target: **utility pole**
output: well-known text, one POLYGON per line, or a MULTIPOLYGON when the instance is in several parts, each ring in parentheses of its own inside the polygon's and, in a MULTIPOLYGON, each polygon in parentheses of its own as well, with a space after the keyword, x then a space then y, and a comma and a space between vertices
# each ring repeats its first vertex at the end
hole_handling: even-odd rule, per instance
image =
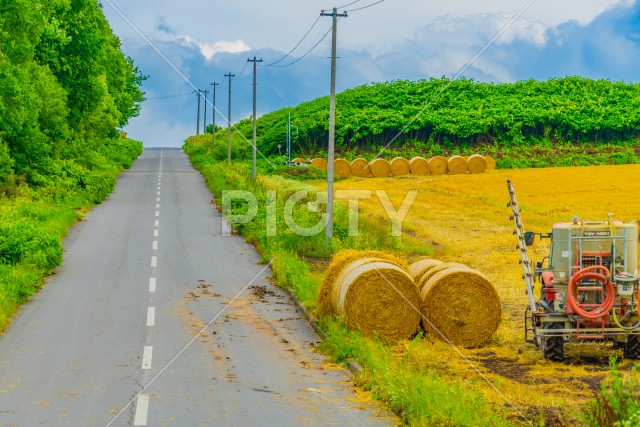
POLYGON ((254 58, 246 60, 249 62, 253 62, 253 146, 252 169, 252 178, 255 182, 256 176, 256 171, 257 151, 256 142, 257 138, 256 129, 256 112, 257 108, 256 104, 257 92, 257 77, 256 73, 257 69, 257 62, 263 62, 262 58, 258 60, 254 55, 254 58))
POLYGON ((200 133, 200 115, 201 95, 201 90, 199 89, 195 91, 194 91, 197 95, 198 99, 197 113, 197 135, 201 134, 200 133))
POLYGON ((332 31, 332 45, 331 68, 330 103, 329 137, 328 146, 328 163, 327 178, 328 198, 327 205, 328 221, 326 231, 326 241, 328 247, 330 245, 333 235, 333 195, 334 191, 333 187, 334 181, 334 158, 335 136, 335 96, 336 74, 337 29, 337 21, 338 17, 348 17, 347 12, 338 14, 336 6, 334 7, 331 14, 321 10, 321 16, 331 16, 333 20, 332 31))
POLYGON ((207 114, 207 95, 209 92, 208 90, 204 90, 203 92, 204 96, 204 114, 203 133, 206 134, 206 130, 207 114))
POLYGON ((232 89, 232 77, 235 77, 235 74, 229 73, 224 76, 229 78, 229 83, 228 106, 228 118, 227 116, 228 124, 228 163, 231 163, 231 105, 232 97, 231 99, 232 89))
POLYGON ((214 87, 213 88, 213 95, 212 93, 213 99, 213 103, 212 126, 213 129, 212 134, 212 145, 215 140, 215 128, 216 108, 216 88, 219 84, 215 82, 209 84, 214 87))

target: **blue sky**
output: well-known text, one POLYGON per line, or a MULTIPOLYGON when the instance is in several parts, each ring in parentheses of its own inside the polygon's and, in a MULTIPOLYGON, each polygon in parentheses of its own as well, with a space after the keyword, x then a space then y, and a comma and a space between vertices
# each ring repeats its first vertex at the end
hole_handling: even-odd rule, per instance
MULTIPOLYGON (((144 86, 148 100, 143 103, 140 117, 134 118, 126 129, 132 137, 142 140, 146 146, 181 146, 184 138, 196 132, 197 100, 190 83, 201 89, 210 89, 210 82, 223 83, 218 87, 217 106, 220 112, 215 122, 223 125, 227 114, 228 84, 223 75, 230 72, 237 75, 232 84, 232 122, 250 116, 252 109, 251 66, 245 68, 247 58, 257 56, 267 64, 282 57, 296 45, 318 17, 320 10, 347 4, 349 0, 335 4, 322 0, 219 1, 203 0, 103 0, 104 10, 116 35, 121 38, 124 50, 149 77, 144 86), (144 40, 114 9, 113 4, 153 45, 144 40), (160 50, 173 66, 169 65, 154 49, 160 50)), ((353 11, 338 23, 338 91, 375 81, 454 76, 528 4, 530 0, 451 0, 445 1, 387 0, 369 8, 353 11)), ((576 75, 614 80, 640 81, 640 5, 634 0, 536 0, 473 63, 463 75, 484 81, 505 82, 576 75)), ((290 67, 258 67, 258 115, 328 94, 330 42, 329 35, 308 55, 290 67)), ((331 18, 321 18, 293 54, 277 65, 286 65, 310 50, 330 28, 331 18)), ((345 10, 367 6, 377 0, 360 0, 345 10)), ((211 109, 209 105, 207 122, 211 123, 211 109)))

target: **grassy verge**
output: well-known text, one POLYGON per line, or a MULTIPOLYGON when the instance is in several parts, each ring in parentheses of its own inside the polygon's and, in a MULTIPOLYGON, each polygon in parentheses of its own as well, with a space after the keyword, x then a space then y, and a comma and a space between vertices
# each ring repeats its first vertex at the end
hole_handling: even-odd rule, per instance
POLYGON ((70 160, 51 161, 48 173, 41 176, 39 185, 18 187, 12 192, 16 195, 8 197, 0 195, 0 331, 4 330, 19 307, 42 287, 44 278, 62 263, 63 253, 61 243, 69 227, 79 220, 87 209, 105 199, 113 190, 117 176, 124 168, 128 168, 142 151, 142 143, 128 140, 115 140, 104 144, 100 152, 95 154, 82 165, 70 160))
MULTIPOLYGON (((389 223, 362 216, 359 220, 359 232, 355 237, 348 234, 349 214, 347 207, 341 204, 336 205, 334 234, 335 238, 331 246, 326 246, 323 232, 310 236, 302 236, 288 228, 283 212, 286 208, 285 199, 297 191, 307 191, 306 200, 315 201, 318 189, 280 176, 259 175, 255 182, 251 181, 249 169, 244 165, 221 162, 196 139, 188 139, 183 148, 194 165, 203 175, 210 189, 222 205, 227 216, 241 215, 249 209, 248 202, 226 203, 223 195, 230 190, 247 190, 259 201, 254 220, 235 226, 246 240, 255 244, 265 260, 275 260, 272 269, 278 284, 290 290, 312 312, 315 307, 318 288, 329 257, 341 248, 374 249, 394 252, 407 256, 432 254, 434 249, 411 236, 392 237, 389 223)), ((358 384, 363 388, 371 391, 375 397, 383 401, 409 425, 454 425, 465 426, 488 425, 512 425, 519 422, 517 415, 501 403, 497 404, 486 399, 479 378, 470 381, 457 379, 435 364, 424 364, 417 350, 420 338, 395 345, 389 345, 348 330, 336 318, 322 317, 317 320, 327 336, 321 348, 333 361, 344 364, 355 361, 365 368, 357 377, 358 384)), ((292 217, 298 225, 309 227, 318 222, 319 214, 303 207, 303 202, 293 208, 292 217)))

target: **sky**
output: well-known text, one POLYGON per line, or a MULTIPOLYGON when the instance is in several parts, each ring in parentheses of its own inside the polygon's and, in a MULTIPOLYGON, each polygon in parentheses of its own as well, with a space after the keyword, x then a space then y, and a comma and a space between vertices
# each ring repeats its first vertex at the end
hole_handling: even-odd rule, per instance
MULTIPOLYGON (((257 116, 330 94, 331 17, 320 17, 320 11, 352 4, 338 10, 349 15, 337 21, 338 45, 337 91, 373 82, 406 79, 412 80, 460 76, 488 82, 510 82, 529 79, 543 80, 570 75, 636 82, 640 81, 640 2, 633 0, 386 0, 345 0, 337 3, 324 0, 244 0, 231 2, 227 0, 101 0, 105 14, 115 34, 121 39, 123 50, 148 77, 143 86, 146 98, 139 117, 133 118, 125 129, 131 137, 143 141, 146 147, 178 147, 197 130, 197 97, 194 88, 211 91, 213 82, 221 83, 216 88, 216 124, 227 125, 229 88, 226 73, 236 74, 232 80, 231 123, 252 115, 252 64, 246 60, 255 57, 264 60, 257 69, 257 116)), ((212 120, 212 96, 208 93, 207 124, 212 120)), ((201 106, 201 128, 204 112, 204 101, 201 106)))

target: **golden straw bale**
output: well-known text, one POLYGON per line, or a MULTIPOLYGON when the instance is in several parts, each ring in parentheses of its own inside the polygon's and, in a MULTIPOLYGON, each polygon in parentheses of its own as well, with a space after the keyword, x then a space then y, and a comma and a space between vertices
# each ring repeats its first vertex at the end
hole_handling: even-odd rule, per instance
POLYGON ((320 288, 317 300, 319 314, 336 314, 330 298, 334 282, 343 269, 356 260, 364 258, 377 258, 392 262, 408 272, 409 268, 405 261, 389 253, 372 250, 359 251, 350 249, 346 249, 339 252, 332 257, 332 261, 327 268, 320 288))
POLYGON ((371 174, 375 177, 388 177, 390 173, 390 167, 389 162, 384 159, 379 158, 374 160, 369 163, 371 174))
POLYGON ((447 173, 448 167, 448 162, 446 158, 441 156, 436 156, 429 159, 429 166, 431 174, 436 175, 443 175, 447 173))
POLYGON ((410 162, 406 159, 402 157, 396 157, 390 161, 390 169, 393 176, 401 176, 410 174, 410 162))
POLYGON ((485 159, 487 163, 487 170, 491 170, 496 169, 496 163, 492 156, 484 156, 485 159))
POLYGON ((443 262, 428 269, 422 273, 422 274, 416 282, 419 290, 421 290, 428 280, 436 274, 444 270, 452 268, 467 269, 471 268, 463 264, 452 262, 443 262))
POLYGON ((351 168, 351 174, 356 177, 366 178, 370 176, 370 171, 369 162, 365 159, 361 158, 357 158, 352 161, 350 166, 351 168))
POLYGON ((294 163, 307 163, 307 160, 302 158, 296 158, 291 161, 294 163))
POLYGON ((483 156, 478 154, 473 154, 475 155, 470 156, 467 161, 468 167, 469 172, 473 174, 477 174, 486 172, 487 166, 487 161, 483 156))
POLYGON ((315 158, 311 160, 310 164, 324 171, 326 171, 328 169, 328 165, 326 160, 322 158, 315 158))
POLYGON ((463 157, 459 156, 453 156, 448 159, 448 170, 450 174, 463 174, 467 172, 468 168, 467 162, 463 157))
POLYGON ((429 166, 429 162, 425 159, 419 156, 416 156, 410 160, 410 168, 411 174, 417 176, 421 176, 428 175, 430 172, 429 166))
POLYGON ((334 173, 338 175, 342 178, 347 178, 352 175, 351 174, 351 169, 350 164, 347 160, 343 159, 335 159, 334 162, 334 173))
POLYGON ((409 265, 409 270, 411 275, 416 283, 416 284, 420 283, 421 279, 426 272, 435 267, 439 265, 443 264, 443 262, 435 259, 427 258, 422 258, 417 261, 409 265))
POLYGON ((494 287, 482 273, 471 269, 451 268, 442 271, 431 277, 421 290, 422 312, 426 319, 422 322, 426 331, 438 339, 450 341, 454 344, 469 347, 477 346, 492 337, 496 331, 501 320, 501 305, 499 297, 494 287))
POLYGON ((348 265, 336 279, 331 298, 337 313, 349 328, 357 330, 366 335, 373 336, 392 341, 407 339, 413 336, 418 330, 420 323, 420 296, 415 283, 407 271, 394 263, 377 258, 362 258, 348 265))

